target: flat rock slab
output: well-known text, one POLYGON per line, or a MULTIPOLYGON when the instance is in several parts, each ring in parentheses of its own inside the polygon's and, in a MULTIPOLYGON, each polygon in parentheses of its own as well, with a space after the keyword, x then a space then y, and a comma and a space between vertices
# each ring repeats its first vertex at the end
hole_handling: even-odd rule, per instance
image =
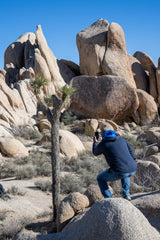
POLYGON ((160 233, 160 190, 157 191, 145 193, 141 193, 133 194, 132 197, 132 204, 136 207, 143 213, 153 227, 154 226, 160 233))

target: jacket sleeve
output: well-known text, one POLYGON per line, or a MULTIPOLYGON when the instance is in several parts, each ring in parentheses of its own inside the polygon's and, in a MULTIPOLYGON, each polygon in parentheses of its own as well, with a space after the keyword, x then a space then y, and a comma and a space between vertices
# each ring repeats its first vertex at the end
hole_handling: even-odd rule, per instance
POLYGON ((127 146, 131 156, 134 158, 132 159, 135 159, 135 155, 133 150, 129 144, 128 143, 127 141, 127 146))
POLYGON ((101 154, 103 153, 102 149, 103 150, 102 146, 102 142, 99 143, 99 144, 96 142, 94 142, 92 148, 92 153, 96 156, 101 154))

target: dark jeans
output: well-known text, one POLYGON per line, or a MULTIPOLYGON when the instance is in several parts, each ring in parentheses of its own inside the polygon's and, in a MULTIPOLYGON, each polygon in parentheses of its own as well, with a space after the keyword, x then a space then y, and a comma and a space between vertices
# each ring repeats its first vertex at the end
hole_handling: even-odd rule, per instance
POLYGON ((112 194, 109 188, 107 183, 108 181, 112 181, 121 180, 123 195, 123 197, 130 195, 129 191, 130 185, 130 177, 134 175, 137 172, 126 173, 122 173, 116 172, 111 169, 108 169, 104 171, 97 176, 97 181, 102 194, 104 197, 105 198, 112 198, 112 194))
POLYGON ((6 192, 5 192, 3 187, 0 183, 0 194, 6 194, 6 192))

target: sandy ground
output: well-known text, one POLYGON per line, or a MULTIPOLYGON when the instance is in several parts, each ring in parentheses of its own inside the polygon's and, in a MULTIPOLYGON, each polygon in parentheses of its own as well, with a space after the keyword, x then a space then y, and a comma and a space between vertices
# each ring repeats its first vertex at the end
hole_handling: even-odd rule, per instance
POLYGON ((48 212, 52 212, 52 197, 51 193, 49 193, 43 192, 36 187, 34 183, 37 179, 23 180, 17 180, 13 178, 8 178, 10 179, 3 179, 2 178, 1 183, 6 191, 7 191, 8 187, 9 189, 14 186, 19 188, 18 189, 19 191, 24 193, 24 195, 23 196, 19 195, 12 195, 10 194, 11 199, 9 199, 6 201, 0 198, 0 212, 4 210, 8 210, 11 211, 20 216, 28 216, 34 219, 35 218, 48 212))

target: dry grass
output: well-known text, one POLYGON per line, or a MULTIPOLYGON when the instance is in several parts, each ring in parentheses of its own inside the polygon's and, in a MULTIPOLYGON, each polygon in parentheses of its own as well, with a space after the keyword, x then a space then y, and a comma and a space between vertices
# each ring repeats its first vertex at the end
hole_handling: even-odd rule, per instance
POLYGON ((4 220, 4 222, 3 229, 0 229, 0 239, 3 240, 9 240, 13 239, 14 236, 19 232, 26 226, 34 220, 28 217, 14 217, 14 221, 12 217, 6 217, 4 220))
POLYGON ((11 187, 7 189, 7 194, 16 195, 24 196, 26 193, 25 191, 21 189, 16 186, 11 186, 11 187))
POLYGON ((41 176, 51 176, 51 161, 50 156, 46 153, 34 151, 30 153, 29 157, 13 159, 6 160, 4 164, 0 166, 0 178, 16 177, 16 179, 30 179, 34 177, 41 176))

